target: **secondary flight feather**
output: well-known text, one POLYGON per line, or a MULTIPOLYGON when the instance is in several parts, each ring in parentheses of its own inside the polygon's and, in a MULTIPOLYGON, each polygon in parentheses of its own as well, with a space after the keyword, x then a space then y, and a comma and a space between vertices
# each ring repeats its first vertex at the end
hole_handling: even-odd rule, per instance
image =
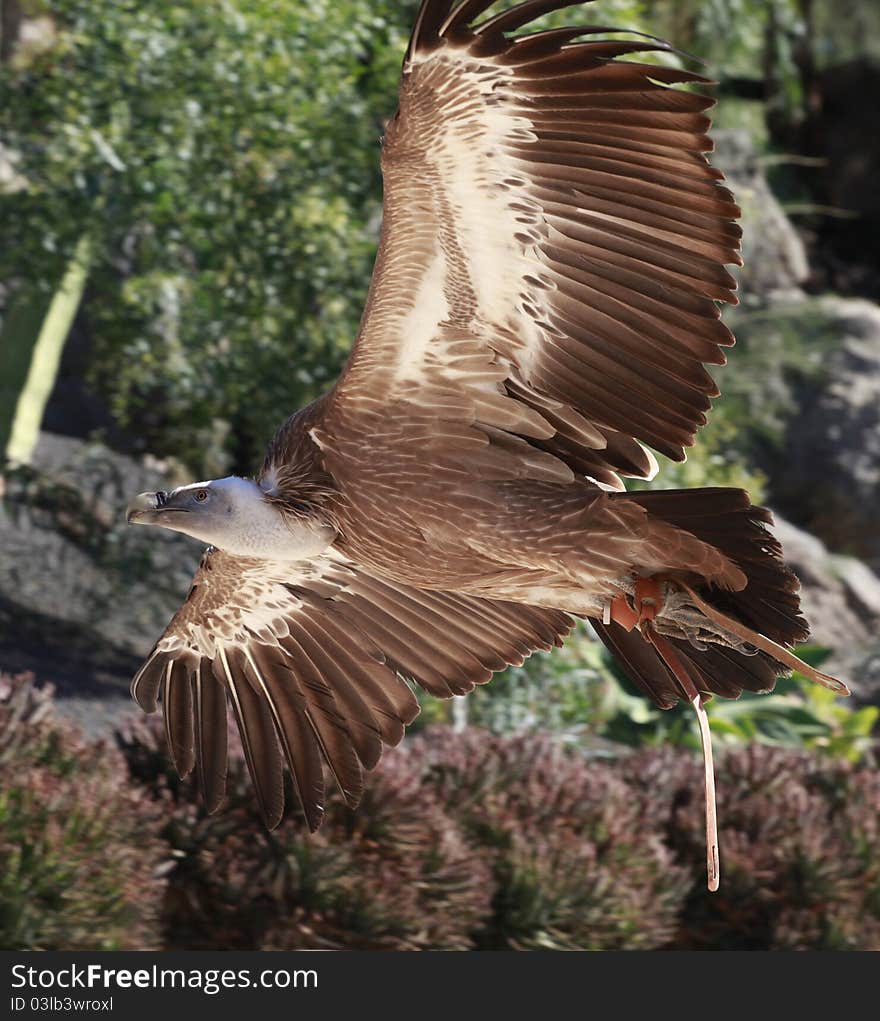
MULTIPOLYGON (((136 498, 128 519, 175 529, 210 543, 186 600, 133 681, 133 695, 148 713, 163 703, 170 750, 181 775, 197 769, 209 812, 219 809, 224 796, 227 703, 236 720, 265 822, 276 826, 284 811, 283 763, 311 828, 322 821, 326 770, 353 806, 384 745, 397 744, 418 710, 411 684, 442 698, 464 693, 535 651, 559 645, 578 617, 587 618, 635 683, 662 708, 686 698, 702 717, 705 698, 772 689, 776 677, 794 664, 839 691, 843 685, 799 663, 789 649, 808 634, 792 577, 767 526, 770 516, 738 490, 626 492, 620 477, 651 478, 658 468, 651 449, 681 461, 718 393, 706 365, 721 364, 732 339, 716 303, 736 301, 729 266, 740 263, 738 207, 707 160, 710 99, 681 85, 705 83, 697 74, 643 60, 667 45, 646 36, 622 40, 593 25, 528 31, 536 17, 576 4, 568 0, 531 0, 494 14, 492 0, 423 0, 404 61, 398 110, 388 125, 381 156, 385 187, 382 235, 363 321, 348 362, 334 389, 281 426, 255 479, 211 480, 136 498)), ((717 886, 718 861, 710 771, 707 775, 710 885, 717 886)))

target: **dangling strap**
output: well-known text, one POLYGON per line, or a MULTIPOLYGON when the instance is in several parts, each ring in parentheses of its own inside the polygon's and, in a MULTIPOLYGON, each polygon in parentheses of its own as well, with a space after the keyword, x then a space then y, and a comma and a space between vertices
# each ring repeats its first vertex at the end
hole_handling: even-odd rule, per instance
POLYGON ((758 632, 752 630, 740 622, 729 617, 707 603, 685 582, 678 580, 677 584, 687 592, 694 605, 710 619, 733 634, 771 656, 778 661, 805 676, 810 680, 843 695, 849 695, 850 691, 846 685, 838 679, 821 672, 803 661, 789 650, 758 632))
POLYGON ((711 735, 708 718, 701 694, 697 695, 691 703, 696 713, 699 726, 704 765, 705 811, 708 890, 715 893, 720 887, 720 856, 718 836, 714 768, 711 735))
POLYGON ((643 633, 654 646, 658 653, 681 685, 687 699, 695 711, 699 725, 704 766, 705 812, 708 889, 713 893, 720 888, 720 856, 717 825, 717 814, 713 756, 710 729, 702 695, 696 688, 673 647, 659 635, 649 620, 642 623, 643 633))

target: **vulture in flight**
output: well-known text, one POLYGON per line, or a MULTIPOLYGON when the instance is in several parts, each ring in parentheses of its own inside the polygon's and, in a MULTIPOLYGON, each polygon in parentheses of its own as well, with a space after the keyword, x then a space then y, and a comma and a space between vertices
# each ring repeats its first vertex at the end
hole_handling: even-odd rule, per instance
POLYGON ((381 240, 362 323, 347 364, 333 389, 281 425, 255 478, 230 477, 137 496, 128 509, 128 521, 173 529, 209 543, 189 594, 131 684, 135 700, 148 713, 162 703, 170 751, 180 775, 196 770, 209 813, 224 802, 228 704, 232 708, 265 824, 276 827, 284 812, 284 763, 310 828, 322 822, 326 766, 348 804, 356 806, 385 745, 396 745, 419 710, 411 684, 441 698, 462 695, 533 652, 559 646, 578 618, 586 618, 632 681, 661 709, 686 699, 698 711, 706 763, 707 857, 710 889, 718 886, 719 866, 706 698, 770 691, 777 676, 794 667, 842 693, 845 685, 802 664, 790 650, 809 633, 767 512, 735 488, 627 492, 620 478, 651 479, 658 468, 651 449, 680 462, 719 392, 704 365, 722 364, 733 340, 716 303, 736 301, 728 264, 740 264, 739 209, 707 159, 710 98, 681 86, 705 78, 632 55, 670 49, 655 38, 584 25, 529 32, 533 20, 581 0, 527 0, 493 15, 494 0, 422 0, 403 65, 398 110, 388 124, 381 156, 385 190, 381 240))

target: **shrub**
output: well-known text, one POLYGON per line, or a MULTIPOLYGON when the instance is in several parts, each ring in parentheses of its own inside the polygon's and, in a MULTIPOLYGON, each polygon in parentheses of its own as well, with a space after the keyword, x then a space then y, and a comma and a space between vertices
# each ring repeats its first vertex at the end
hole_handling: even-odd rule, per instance
POLYGON ((718 765, 723 885, 715 896, 705 891, 702 775, 699 760, 684 748, 652 748, 599 762, 542 733, 499 736, 473 729, 462 735, 434 726, 385 756, 356 814, 330 794, 324 828, 311 836, 294 812, 271 834, 262 826, 237 743, 230 742, 229 799, 219 815, 205 816, 191 779, 181 781, 171 772, 157 721, 133 726, 116 749, 86 741, 54 718, 50 693, 22 678, 0 684, 0 948, 125 948, 206 949, 876 949, 880 948, 880 771, 812 753, 759 746, 723 752, 718 765))
POLYGON ((237 749, 232 752, 229 806, 210 820, 197 808, 192 786, 170 777, 156 736, 131 741, 126 751, 132 773, 177 805, 164 830, 177 858, 165 907, 166 943, 173 948, 222 947, 293 949, 299 947, 541 949, 866 949, 880 946, 880 866, 875 851, 880 833, 880 773, 808 754, 760 746, 724 752, 718 764, 723 879, 720 893, 710 896, 705 890, 702 776, 699 760, 685 749, 653 748, 607 761, 585 760, 545 734, 498 736, 472 729, 461 735, 433 726, 384 758, 356 815, 333 794, 322 831, 309 837, 298 819, 287 819, 273 835, 262 829, 237 749))
MULTIPOLYGON (((877 770, 788 750, 756 745, 724 755, 717 770, 722 876, 720 893, 706 897, 703 877, 696 878, 686 900, 673 946, 679 949, 880 950, 880 858, 877 853, 880 830, 880 775, 877 770)), ((622 777, 635 788, 679 861, 703 862, 702 779, 699 763, 666 748, 633 755, 622 763, 622 777)))
POLYGON ((492 914, 476 937, 484 949, 649 949, 662 945, 675 932, 676 916, 689 881, 684 867, 675 864, 656 831, 645 826, 645 810, 620 777, 617 765, 588 761, 567 752, 550 737, 532 733, 503 738, 472 730, 456 738, 439 728, 425 735, 422 745, 426 765, 425 782, 437 790, 448 812, 460 821, 473 843, 488 850, 495 881, 492 914))
POLYGON ((66 724, 60 725, 54 718, 50 689, 37 690, 28 677, 0 677, 0 887, 0 949, 140 949, 158 946, 158 925, 165 847, 155 835, 160 806, 128 782, 120 755, 105 745, 86 742, 66 724))
POLYGON ((194 785, 170 775, 159 727, 140 727, 121 742, 132 773, 158 797, 166 789, 176 807, 163 832, 176 856, 164 909, 165 938, 168 949, 235 948, 288 950, 305 948, 412 949, 467 949, 472 945, 471 934, 488 912, 491 892, 488 867, 468 845, 431 790, 420 784, 420 757, 415 747, 387 753, 384 768, 373 777, 358 814, 350 811, 335 792, 327 798, 325 822, 319 832, 311 836, 293 808, 277 830, 267 834, 258 815, 239 747, 231 742, 227 804, 219 815, 207 818, 198 803, 194 785))

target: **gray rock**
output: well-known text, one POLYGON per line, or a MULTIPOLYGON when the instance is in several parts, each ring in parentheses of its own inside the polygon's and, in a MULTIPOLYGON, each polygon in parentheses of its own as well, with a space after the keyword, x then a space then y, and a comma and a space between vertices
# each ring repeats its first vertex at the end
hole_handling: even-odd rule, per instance
POLYGON ((783 455, 773 469, 772 497, 781 510, 819 536, 829 547, 865 558, 874 569, 880 568, 880 307, 866 300, 827 298, 820 303, 829 324, 839 338, 836 349, 826 356, 821 373, 797 395, 797 412, 788 422, 783 455))
POLYGON ((844 651, 835 655, 823 664, 822 668, 845 680, 851 688, 855 701, 860 704, 871 704, 880 706, 880 641, 876 641, 868 648, 857 648, 844 651))
MULTIPOLYGON (((801 581, 801 599, 804 612, 811 625, 811 641, 833 650, 834 656, 823 667, 842 679, 864 698, 870 696, 872 691, 863 667, 865 658, 880 632, 880 578, 862 562, 852 557, 831 553, 820 540, 778 516, 773 531, 782 542, 786 561, 801 581)), ((876 686, 880 694, 880 674, 876 686)))
POLYGON ((9 472, 5 481, 4 509, 0 510, 0 671, 32 670, 57 686, 60 696, 124 692, 133 670, 155 641, 187 591, 202 546, 182 536, 157 530, 128 528, 123 519, 123 508, 134 493, 168 484, 158 468, 145 466, 97 444, 43 433, 32 468, 9 472))
POLYGON ((742 209, 744 267, 739 272, 741 299, 747 303, 764 304, 772 300, 800 296, 800 285, 809 275, 805 246, 770 189, 757 151, 748 132, 739 130, 714 132, 715 150, 711 162, 724 172, 728 183, 742 209))
POLYGON ((816 537, 798 528, 777 515, 774 531, 782 543, 786 561, 801 581, 803 609, 811 624, 812 640, 821 645, 836 649, 858 646, 863 648, 873 640, 880 629, 880 578, 862 562, 852 557, 833 553, 816 537))

